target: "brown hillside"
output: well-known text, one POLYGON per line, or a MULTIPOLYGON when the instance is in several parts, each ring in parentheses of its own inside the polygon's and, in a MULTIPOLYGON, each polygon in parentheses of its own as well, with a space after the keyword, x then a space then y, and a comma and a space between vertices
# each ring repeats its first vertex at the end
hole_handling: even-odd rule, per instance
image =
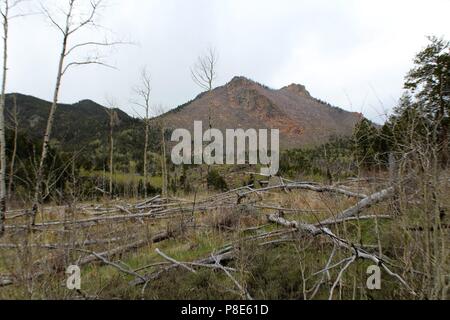
POLYGON ((192 131, 194 121, 202 121, 205 131, 208 125, 208 107, 211 106, 212 122, 212 127, 222 130, 240 128, 246 129, 250 128, 261 129, 280 129, 280 143, 283 148, 291 148, 324 143, 332 136, 347 136, 351 134, 354 126, 360 118, 359 113, 351 113, 330 105, 312 97, 303 85, 294 84, 275 90, 243 77, 235 77, 227 84, 217 88, 212 91, 201 94, 194 100, 162 116, 168 128, 185 128, 192 131))

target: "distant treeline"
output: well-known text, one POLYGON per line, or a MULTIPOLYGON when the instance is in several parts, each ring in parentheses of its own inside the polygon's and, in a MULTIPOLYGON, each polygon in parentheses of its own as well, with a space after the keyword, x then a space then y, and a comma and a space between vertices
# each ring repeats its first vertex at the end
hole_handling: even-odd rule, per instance
MULTIPOLYGON (((430 156, 434 155, 441 166, 446 167, 449 162, 450 66, 449 41, 431 37, 429 45, 416 56, 414 68, 406 75, 404 94, 383 126, 378 126, 364 118, 356 125, 352 137, 332 137, 328 143, 318 147, 283 151, 281 155, 279 174, 286 177, 316 176, 327 179, 330 183, 342 177, 356 176, 363 170, 385 170, 391 161, 400 159, 409 152, 413 152, 420 143, 426 146, 430 156)), ((108 150, 108 119, 99 106, 92 106, 88 100, 77 104, 66 119, 60 119, 56 127, 55 139, 67 141, 62 145, 56 141, 50 145, 49 157, 45 162, 44 200, 76 192, 82 197, 91 198, 106 194, 105 180, 109 171, 108 150), (67 127, 76 131, 77 124, 72 121, 76 116, 76 111, 83 110, 93 107, 91 120, 95 122, 86 126, 79 124, 83 129, 72 139, 61 133, 67 127), (93 177, 92 172, 104 172, 93 177), (78 140, 82 136, 91 138, 78 140)), ((190 192, 202 185, 224 191, 232 184, 226 174, 212 168, 202 173, 194 166, 175 167, 170 160, 170 151, 162 151, 162 131, 166 141, 170 139, 171 132, 152 125, 149 132, 148 171, 152 177, 163 176, 163 165, 168 168, 169 175, 161 182, 149 181, 144 189, 141 174, 143 170, 143 122, 119 113, 117 127, 114 131, 114 172, 128 174, 127 178, 114 180, 113 195, 142 196, 145 189, 151 193, 161 192, 161 184, 174 193, 179 191, 190 192)), ((30 113, 40 108, 20 108, 21 105, 31 105, 33 101, 28 101, 29 97, 23 96, 18 112, 22 112, 17 133, 15 161, 12 190, 16 198, 25 199, 31 197, 42 143, 33 132, 31 122, 35 125, 38 121, 30 120, 30 113)), ((6 134, 7 158, 12 159, 15 132, 10 124, 6 134)))

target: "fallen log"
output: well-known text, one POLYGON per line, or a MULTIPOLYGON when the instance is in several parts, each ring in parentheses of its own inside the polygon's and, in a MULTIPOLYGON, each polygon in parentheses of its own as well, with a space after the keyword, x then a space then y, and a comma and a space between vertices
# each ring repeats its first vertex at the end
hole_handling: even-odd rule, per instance
POLYGON ((351 221, 369 220, 372 219, 393 219, 393 217, 389 215, 370 215, 366 216, 350 217, 347 218, 335 219, 332 221, 324 221, 317 224, 315 225, 318 226, 333 225, 351 221))
POLYGON ((3 287, 8 286, 13 284, 13 280, 11 278, 7 277, 0 277, 0 287, 3 287))
POLYGON ((326 236, 336 245, 344 249, 350 250, 354 254, 356 258, 370 260, 377 265, 381 267, 390 275, 398 279, 408 290, 412 295, 416 295, 415 291, 409 286, 401 276, 393 272, 388 268, 383 260, 377 256, 373 254, 367 252, 350 242, 335 235, 332 231, 327 228, 323 227, 318 227, 314 225, 295 221, 289 221, 275 214, 272 214, 267 217, 270 222, 274 223, 290 228, 294 228, 298 230, 302 235, 311 236, 315 236, 322 235, 326 236))
MULTIPOLYGON (((138 248, 146 245, 150 243, 158 243, 162 241, 166 240, 173 236, 173 232, 169 232, 165 231, 157 234, 150 239, 145 239, 133 242, 133 243, 121 246, 101 253, 97 253, 91 254, 85 257, 80 259, 76 264, 81 267, 99 260, 103 260, 99 256, 105 259, 108 259, 115 256, 138 248)), ((4 276, 6 277, 0 277, 0 287, 12 285, 15 281, 14 277, 4 276)), ((48 271, 41 271, 32 275, 33 279, 39 278, 48 274, 48 271)), ((80 250, 75 248, 72 250, 80 250)))
POLYGON ((166 240, 171 237, 171 233, 167 232, 162 232, 149 239, 145 239, 136 241, 130 244, 125 245, 100 253, 92 254, 85 257, 80 260, 77 265, 79 266, 83 266, 87 264, 91 263, 99 259, 98 255, 108 259, 114 256, 146 245, 150 243, 157 243, 166 240))
POLYGON ((297 183, 289 183, 287 184, 282 184, 275 186, 271 186, 263 188, 248 191, 241 194, 241 197, 245 197, 247 195, 257 192, 265 192, 280 189, 289 190, 296 189, 300 189, 313 191, 321 193, 327 192, 341 194, 352 197, 363 199, 367 198, 367 195, 354 192, 344 189, 336 187, 330 186, 321 186, 309 184, 297 183))
POLYGON ((367 197, 367 195, 354 192, 341 188, 330 186, 320 186, 305 184, 289 184, 291 185, 286 185, 288 189, 289 188, 293 188, 295 185, 295 188, 308 190, 317 192, 322 193, 326 192, 330 193, 334 193, 341 194, 351 197, 359 198, 363 199, 367 197))
MULTIPOLYGON (((141 218, 153 218, 157 220, 166 212, 155 212, 151 211, 151 212, 139 214, 114 215, 110 216, 102 216, 91 218, 77 220, 55 221, 51 221, 40 223, 36 223, 33 227, 41 227, 58 226, 65 225, 63 226, 72 225, 79 225, 86 224, 103 222, 108 221, 123 221, 136 219, 141 218)), ((28 226, 24 225, 11 225, 10 228, 28 228, 28 226)), ((171 212, 177 213, 177 211, 184 212, 188 211, 188 208, 182 208, 179 210, 172 210, 171 212)))
MULTIPOLYGON (((193 265, 210 265, 215 266, 217 261, 220 262, 228 261, 234 259, 234 247, 230 246, 218 252, 203 259, 197 260, 188 264, 193 265)), ((155 273, 144 275, 144 279, 140 278, 137 278, 129 283, 131 285, 135 286, 140 285, 145 285, 147 282, 158 279, 164 273, 175 269, 180 268, 180 264, 174 263, 170 265, 155 273)), ((186 262, 183 263, 186 264, 186 262)))
POLYGON ((7 243, 0 243, 0 249, 16 249, 31 248, 35 248, 53 250, 67 248, 72 248, 79 247, 96 245, 101 244, 108 244, 118 242, 124 240, 124 238, 112 238, 110 239, 86 240, 87 241, 72 243, 52 243, 32 244, 26 245, 7 243))
POLYGON ((345 210, 339 214, 335 217, 325 220, 320 223, 324 224, 331 224, 335 221, 337 221, 355 216, 364 209, 369 207, 386 199, 390 197, 394 194, 394 187, 390 187, 379 192, 373 194, 365 198, 360 201, 355 205, 345 210))

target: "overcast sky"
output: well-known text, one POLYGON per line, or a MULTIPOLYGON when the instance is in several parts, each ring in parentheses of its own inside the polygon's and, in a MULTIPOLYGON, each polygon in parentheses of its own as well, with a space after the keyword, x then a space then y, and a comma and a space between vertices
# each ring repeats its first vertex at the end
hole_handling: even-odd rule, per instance
MULTIPOLYGON (((152 102, 170 109, 194 98, 201 91, 191 80, 190 69, 197 57, 211 44, 220 54, 217 85, 226 84, 234 75, 243 75, 276 89, 294 82, 304 84, 312 95, 348 110, 361 112, 376 122, 384 122, 383 112, 392 108, 401 94, 404 75, 412 65, 413 56, 426 44, 426 35, 450 37, 450 0, 262 0, 109 0, 110 6, 102 11, 99 23, 106 29, 86 31, 73 39, 73 43, 100 39, 106 34, 110 38, 132 41, 137 44, 117 47, 113 50, 101 51, 108 57, 104 60, 118 68, 114 70, 96 66, 80 67, 72 70, 64 77, 60 98, 60 102, 73 103, 83 99, 91 99, 104 105, 106 96, 114 96, 123 110, 131 114, 130 102, 133 98, 132 87, 139 83, 139 70, 146 65, 152 76, 152 102)), ((12 21, 10 28, 10 54, 8 91, 33 95, 48 100, 52 99, 61 40, 60 35, 43 16, 34 15, 12 21)), ((29 0, 36 12, 38 0, 29 0)), ((62 8, 67 0, 56 0, 62 8)), ((50 6, 55 1, 43 1, 50 6)))

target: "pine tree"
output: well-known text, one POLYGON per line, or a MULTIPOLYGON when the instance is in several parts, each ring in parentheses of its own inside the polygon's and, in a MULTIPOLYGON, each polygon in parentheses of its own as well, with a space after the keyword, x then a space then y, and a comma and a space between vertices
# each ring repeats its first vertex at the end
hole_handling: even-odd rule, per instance
POLYGON ((447 165, 449 158, 448 150, 449 142, 449 129, 450 121, 449 117, 450 109, 450 42, 436 37, 429 37, 430 44, 417 55, 414 61, 415 66, 407 75, 405 84, 405 88, 411 91, 420 107, 416 107, 416 111, 422 109, 431 125, 435 140, 440 147, 441 160, 443 165, 447 165))
POLYGON ((360 166, 367 168, 375 164, 376 160, 376 151, 375 147, 378 134, 377 130, 372 123, 368 120, 364 118, 356 125, 354 131, 353 135, 354 149, 354 155, 356 159, 360 166))

